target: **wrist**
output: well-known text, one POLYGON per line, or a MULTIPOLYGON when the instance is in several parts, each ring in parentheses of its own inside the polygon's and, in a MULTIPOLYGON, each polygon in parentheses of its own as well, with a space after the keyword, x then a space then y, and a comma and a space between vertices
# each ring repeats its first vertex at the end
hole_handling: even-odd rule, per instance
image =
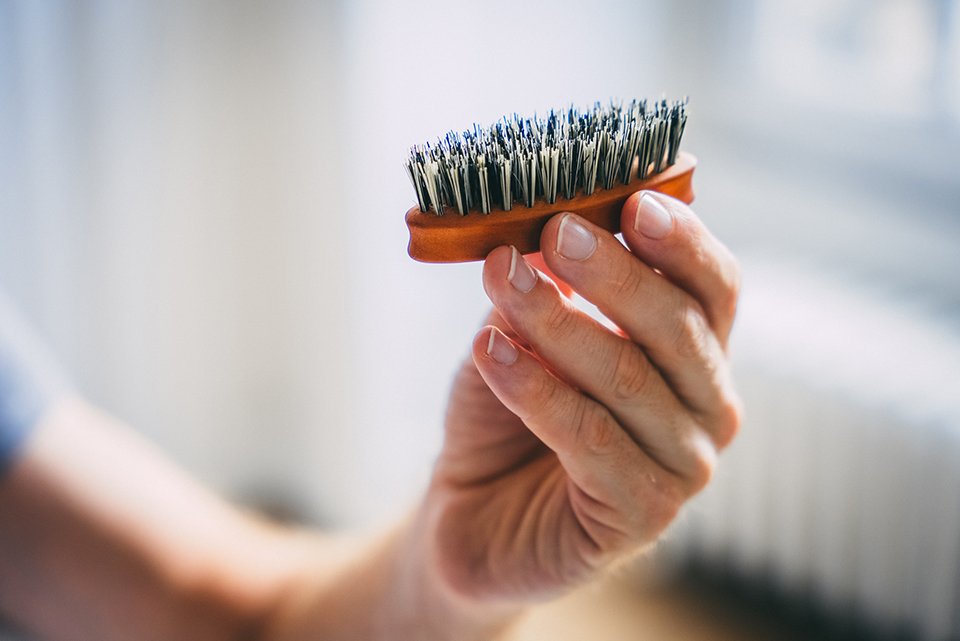
POLYGON ((384 551, 390 577, 386 583, 383 613, 384 639, 396 639, 424 641, 489 641, 502 638, 519 618, 524 609, 523 605, 508 601, 479 601, 464 594, 449 579, 449 572, 445 571, 437 547, 436 502, 429 499, 395 531, 384 551))
POLYGON ((418 511, 386 536, 365 545, 328 549, 328 545, 307 545, 302 551, 303 561, 269 614, 263 637, 289 641, 317 638, 333 641, 363 639, 370 641, 492 641, 502 638, 522 611, 520 606, 509 604, 479 603, 457 592, 443 576, 432 541, 434 537, 428 500, 418 511))

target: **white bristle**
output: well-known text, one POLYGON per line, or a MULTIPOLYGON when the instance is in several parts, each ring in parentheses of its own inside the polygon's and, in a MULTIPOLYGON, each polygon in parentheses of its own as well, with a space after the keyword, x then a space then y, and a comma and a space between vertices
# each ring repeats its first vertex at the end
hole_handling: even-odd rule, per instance
POLYGON ((463 216, 473 209, 486 214, 496 208, 509 212, 515 199, 530 208, 540 199, 552 204, 558 198, 571 198, 580 191, 590 196, 597 187, 610 190, 618 181, 627 185, 634 177, 644 178, 675 163, 686 120, 686 99, 671 102, 638 100, 602 106, 599 102, 589 109, 551 110, 546 117, 521 118, 515 114, 486 128, 474 125, 472 130, 447 133, 437 144, 413 147, 405 166, 416 193, 420 209, 442 215, 446 206, 454 206, 463 216), (634 160, 639 168, 633 173, 634 160))

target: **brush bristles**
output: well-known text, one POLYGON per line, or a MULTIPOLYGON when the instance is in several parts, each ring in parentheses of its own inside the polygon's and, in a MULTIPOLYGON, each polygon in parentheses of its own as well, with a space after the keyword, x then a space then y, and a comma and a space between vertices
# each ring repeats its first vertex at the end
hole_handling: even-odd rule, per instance
POLYGON ((530 208, 539 199, 553 204, 559 197, 571 199, 580 191, 589 196, 598 188, 609 189, 617 182, 627 184, 635 177, 643 179, 675 163, 686 120, 686 99, 672 102, 639 100, 602 106, 598 101, 592 109, 581 111, 572 107, 564 111, 551 110, 545 118, 505 117, 485 130, 477 125, 461 134, 450 132, 435 145, 414 146, 405 165, 409 177, 414 186, 421 211, 428 212, 432 206, 437 215, 443 215, 445 207, 455 206, 462 216, 472 209, 487 214, 495 208, 510 211, 515 200, 530 208))

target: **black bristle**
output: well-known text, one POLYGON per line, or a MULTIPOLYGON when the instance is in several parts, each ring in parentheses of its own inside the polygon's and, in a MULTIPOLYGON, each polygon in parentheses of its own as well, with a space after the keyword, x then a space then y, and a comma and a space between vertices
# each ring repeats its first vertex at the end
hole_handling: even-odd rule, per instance
POLYGON ((470 131, 447 133, 436 145, 414 146, 404 166, 416 193, 420 210, 426 212, 432 207, 437 215, 443 215, 445 207, 455 207, 462 216, 473 210, 486 214, 497 208, 509 212, 515 200, 531 208, 538 199, 552 204, 559 198, 572 199, 580 190, 586 195, 594 194, 595 188, 610 189, 618 182, 626 184, 635 177, 643 178, 662 171, 676 162, 687 116, 687 98, 673 102, 633 100, 628 103, 612 102, 606 108, 599 102, 582 112, 574 107, 549 111, 545 117, 523 118, 516 114, 506 116, 486 129, 475 124, 470 131))

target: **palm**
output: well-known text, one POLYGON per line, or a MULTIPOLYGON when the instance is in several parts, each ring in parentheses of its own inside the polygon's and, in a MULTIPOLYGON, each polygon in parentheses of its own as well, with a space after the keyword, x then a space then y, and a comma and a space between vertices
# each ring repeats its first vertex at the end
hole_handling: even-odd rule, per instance
MULTIPOLYGON (((433 490, 443 496, 436 528, 438 563, 462 589, 477 597, 538 597, 570 583, 590 569, 589 552, 593 544, 579 520, 574 505, 578 494, 553 452, 546 448, 491 392, 470 360, 465 362, 455 382, 447 414, 445 443, 435 474, 433 490)), ((492 320, 503 326, 499 317, 492 320)))

